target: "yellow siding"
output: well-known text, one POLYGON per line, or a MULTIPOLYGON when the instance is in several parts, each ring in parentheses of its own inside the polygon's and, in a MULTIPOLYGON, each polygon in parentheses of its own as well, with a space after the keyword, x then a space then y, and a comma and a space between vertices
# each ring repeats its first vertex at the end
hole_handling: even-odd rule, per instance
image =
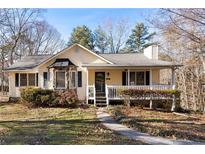
MULTIPOLYGON (((89 71, 89 76, 88 74, 89 78, 89 85, 91 85, 95 83, 95 72, 105 72, 106 78, 110 78, 110 80, 106 80, 106 84, 109 85, 122 85, 122 73, 123 69, 110 69, 104 70, 106 69, 101 70, 97 70, 91 69, 89 71), (107 76, 107 72, 109 72, 109 77, 107 76)), ((159 69, 154 69, 153 68, 152 73, 153 84, 159 84, 159 69)), ((147 71, 145 70, 139 70, 135 69, 137 70, 130 70, 130 72, 135 71, 147 71)))
POLYGON ((119 69, 113 70, 115 69, 111 70, 112 69, 103 70, 105 69, 101 70, 95 70, 91 69, 93 70, 89 70, 89 76, 88 74, 89 82, 88 80, 89 85, 91 85, 95 83, 95 72, 105 72, 105 73, 106 82, 104 82, 108 85, 121 85, 122 83, 122 71, 124 71, 119 69), (109 71, 109 77, 107 74, 109 71))
POLYGON ((158 69, 154 69, 153 68, 152 73, 153 84, 159 84, 160 82, 159 74, 160 70, 158 69))

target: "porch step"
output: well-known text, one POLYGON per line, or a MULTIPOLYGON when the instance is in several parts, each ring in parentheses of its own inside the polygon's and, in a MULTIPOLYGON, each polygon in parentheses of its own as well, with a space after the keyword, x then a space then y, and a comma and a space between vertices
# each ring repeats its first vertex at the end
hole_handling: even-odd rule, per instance
POLYGON ((96 104, 97 107, 102 106, 103 106, 103 107, 107 105, 106 103, 100 103, 96 104))
POLYGON ((106 97, 96 97, 96 106, 106 106, 106 97))
POLYGON ((103 92, 97 92, 96 95, 96 97, 105 97, 105 93, 103 92))
POLYGON ((96 97, 96 100, 106 100, 106 97, 96 97))

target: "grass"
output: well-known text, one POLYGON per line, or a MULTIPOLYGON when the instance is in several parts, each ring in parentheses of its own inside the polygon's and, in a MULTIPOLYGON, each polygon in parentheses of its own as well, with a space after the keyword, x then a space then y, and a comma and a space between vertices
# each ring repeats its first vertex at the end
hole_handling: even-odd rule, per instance
POLYGON ((103 127, 96 118, 96 113, 94 108, 84 109, 77 109, 55 108, 34 108, 30 109, 22 104, 11 104, 5 103, 0 105, 0 144, 17 144, 19 145, 24 144, 34 145, 39 144, 48 145, 65 144, 104 144, 143 144, 140 142, 134 141, 129 139, 103 127))
POLYGON ((143 109, 138 107, 133 107, 129 108, 125 107, 114 107, 109 109, 109 111, 113 116, 115 118, 120 122, 138 131, 148 133, 155 136, 160 136, 173 139, 180 139, 191 140, 201 142, 205 142, 205 115, 196 114, 178 115, 175 114, 170 112, 166 112, 147 109, 143 109))

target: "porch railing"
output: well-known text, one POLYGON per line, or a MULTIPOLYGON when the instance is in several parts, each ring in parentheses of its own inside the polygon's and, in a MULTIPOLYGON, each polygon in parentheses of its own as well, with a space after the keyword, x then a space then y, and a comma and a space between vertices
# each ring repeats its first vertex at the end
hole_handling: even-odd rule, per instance
MULTIPOLYGON (((123 99, 121 91, 131 89, 148 90, 168 90, 175 89, 175 86, 173 85, 133 85, 129 86, 115 85, 105 85, 105 94, 107 107, 109 105, 109 101, 112 100, 121 100, 123 99)), ((95 85, 88 85, 87 90, 87 96, 88 100, 92 100, 94 101, 94 105, 96 105, 96 92, 95 85)))
POLYGON ((166 90, 173 89, 173 85, 143 85, 129 86, 113 85, 109 85, 105 86, 107 87, 107 93, 108 99, 120 99, 122 98, 121 93, 124 90, 132 89, 147 90, 166 90))
POLYGON ((94 101, 94 105, 96 105, 96 94, 95 85, 88 85, 87 90, 88 96, 87 96, 89 100, 93 100, 94 101))

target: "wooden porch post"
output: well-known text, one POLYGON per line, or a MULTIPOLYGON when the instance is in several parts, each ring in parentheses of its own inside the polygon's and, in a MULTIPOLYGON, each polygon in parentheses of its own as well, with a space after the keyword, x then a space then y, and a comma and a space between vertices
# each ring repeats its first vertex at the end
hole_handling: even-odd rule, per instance
POLYGON ((172 89, 174 90, 176 85, 175 76, 175 70, 176 69, 172 68, 172 89))
MULTIPOLYGON (((153 85, 152 80, 152 69, 150 69, 150 80, 149 78, 150 82, 150 90, 152 90, 152 83, 153 85)), ((151 110, 153 105, 152 100, 152 96, 150 96, 150 108, 151 110)))
POLYGON ((57 88, 56 87, 56 78, 55 69, 53 67, 53 89, 57 88))
POLYGON ((88 80, 88 76, 89 78, 88 72, 88 68, 86 68, 86 102, 88 105, 89 92, 89 90, 88 83, 89 85, 88 80))
POLYGON ((108 88, 106 83, 105 87, 106 95, 106 103, 108 108, 109 104, 109 99, 108 96, 109 98, 108 92, 108 88))
MULTIPOLYGON (((172 89, 175 90, 176 83, 175 78, 175 70, 176 69, 172 68, 172 89)), ((176 99, 174 94, 172 100, 172 104, 171 111, 173 112, 175 109, 176 103, 176 99)))
MULTIPOLYGON (((130 85, 130 69, 128 69, 128 89, 130 85)), ((128 101, 128 106, 130 106, 130 98, 128 101)))

